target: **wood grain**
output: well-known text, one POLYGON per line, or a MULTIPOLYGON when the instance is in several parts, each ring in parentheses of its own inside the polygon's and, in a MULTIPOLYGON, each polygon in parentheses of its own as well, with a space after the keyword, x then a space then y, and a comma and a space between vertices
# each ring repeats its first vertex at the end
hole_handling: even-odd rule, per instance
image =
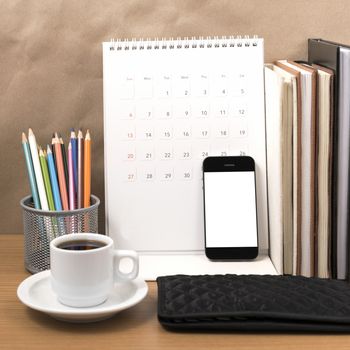
POLYGON ((16 295, 16 290, 19 283, 30 274, 24 269, 23 260, 23 236, 17 235, 0 235, 0 254, 1 258, 0 275, 0 349, 111 349, 202 349, 279 349, 283 348, 292 349, 350 349, 350 335, 315 334, 309 335, 305 334, 241 333, 215 333, 197 332, 193 333, 169 332, 161 327, 157 319, 157 288, 154 282, 149 283, 150 291, 145 300, 133 308, 123 311, 112 318, 101 322, 86 324, 71 324, 55 320, 44 314, 32 310, 21 304, 16 295))

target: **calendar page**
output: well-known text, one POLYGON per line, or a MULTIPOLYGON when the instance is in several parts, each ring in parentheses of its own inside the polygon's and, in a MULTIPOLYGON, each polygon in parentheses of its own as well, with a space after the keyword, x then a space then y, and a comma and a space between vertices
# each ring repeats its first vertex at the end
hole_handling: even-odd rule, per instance
POLYGON ((180 40, 136 42, 107 42, 103 44, 104 120, 105 155, 106 232, 115 240, 118 248, 133 249, 142 252, 163 252, 167 253, 204 251, 204 231, 202 177, 202 162, 207 156, 251 155, 256 163, 259 244, 262 249, 268 249, 266 174, 263 68, 263 39, 226 38, 209 40, 180 40))

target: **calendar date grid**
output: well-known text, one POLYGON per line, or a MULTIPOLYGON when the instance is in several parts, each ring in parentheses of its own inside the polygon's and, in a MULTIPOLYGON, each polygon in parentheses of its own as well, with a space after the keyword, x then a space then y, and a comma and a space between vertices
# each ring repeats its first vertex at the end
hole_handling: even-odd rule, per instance
POLYGON ((119 121, 118 137, 121 148, 117 152, 123 165, 122 180, 129 182, 142 181, 146 182, 161 181, 167 182, 176 180, 189 181, 202 177, 198 170, 204 158, 212 156, 248 155, 248 123, 249 111, 247 107, 248 82, 247 74, 241 73, 230 74, 219 73, 210 75, 204 74, 185 74, 169 75, 165 74, 151 75, 143 74, 135 76, 130 73, 119 79, 118 97, 113 113, 119 121))

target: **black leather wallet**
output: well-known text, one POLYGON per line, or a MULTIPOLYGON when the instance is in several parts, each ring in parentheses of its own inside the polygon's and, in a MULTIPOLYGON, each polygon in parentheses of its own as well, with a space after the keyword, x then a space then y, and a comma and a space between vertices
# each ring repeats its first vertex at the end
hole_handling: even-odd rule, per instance
POLYGON ((307 331, 350 332, 350 284, 344 281, 313 278, 307 278, 300 276, 241 275, 229 275, 203 275, 197 276, 179 275, 158 277, 158 319, 163 326, 170 329, 185 329, 257 331, 307 331))

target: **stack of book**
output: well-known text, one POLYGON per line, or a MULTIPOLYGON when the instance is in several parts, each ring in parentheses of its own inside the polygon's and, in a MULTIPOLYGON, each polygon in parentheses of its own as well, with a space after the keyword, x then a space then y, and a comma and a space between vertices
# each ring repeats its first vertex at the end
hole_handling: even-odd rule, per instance
POLYGON ((281 60, 265 66, 265 75, 268 180, 270 234, 271 250, 277 269, 280 273, 313 277, 347 279, 349 271, 348 242, 350 132, 350 47, 319 39, 310 39, 308 49, 308 62, 281 60))

